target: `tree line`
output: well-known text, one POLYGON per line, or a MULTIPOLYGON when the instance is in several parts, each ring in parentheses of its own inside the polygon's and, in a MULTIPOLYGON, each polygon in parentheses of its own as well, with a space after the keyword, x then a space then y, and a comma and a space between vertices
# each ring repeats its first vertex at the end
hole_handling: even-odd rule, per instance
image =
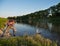
POLYGON ((51 6, 50 8, 44 10, 36 11, 36 12, 25 15, 21 16, 12 17, 8 17, 8 19, 14 19, 18 22, 22 22, 26 23, 37 22, 43 21, 49 19, 47 20, 54 21, 60 20, 59 17, 60 19, 60 3, 56 4, 58 5, 51 6))

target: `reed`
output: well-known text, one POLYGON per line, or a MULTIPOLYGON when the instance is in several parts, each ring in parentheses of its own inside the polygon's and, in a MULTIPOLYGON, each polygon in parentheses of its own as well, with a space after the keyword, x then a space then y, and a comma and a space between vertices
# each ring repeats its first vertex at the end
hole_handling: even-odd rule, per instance
POLYGON ((38 34, 37 34, 33 36, 24 36, 20 37, 22 36, 18 37, 14 37, 6 38, 1 38, 0 41, 0 45, 3 46, 57 46, 57 43, 54 41, 49 40, 51 39, 47 39, 42 36, 38 34))

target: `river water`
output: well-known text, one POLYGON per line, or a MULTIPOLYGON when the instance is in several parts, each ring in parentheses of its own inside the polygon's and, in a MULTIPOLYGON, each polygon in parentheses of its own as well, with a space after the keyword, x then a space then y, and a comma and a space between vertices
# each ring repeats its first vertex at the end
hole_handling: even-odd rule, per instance
MULTIPOLYGON (((58 32, 60 31, 60 25, 58 26, 59 25, 54 25, 51 23, 44 24, 46 23, 44 23, 40 24, 42 23, 38 24, 41 26, 37 27, 32 25, 20 23, 16 23, 15 25, 16 31, 16 36, 20 36, 29 35, 34 35, 38 32, 43 36, 46 38, 48 38, 52 40, 54 40, 60 43, 60 35, 57 34, 59 33, 55 33, 58 32), (56 32, 54 32, 55 30, 56 32)), ((13 34, 13 32, 14 31, 10 30, 11 34, 13 34)))

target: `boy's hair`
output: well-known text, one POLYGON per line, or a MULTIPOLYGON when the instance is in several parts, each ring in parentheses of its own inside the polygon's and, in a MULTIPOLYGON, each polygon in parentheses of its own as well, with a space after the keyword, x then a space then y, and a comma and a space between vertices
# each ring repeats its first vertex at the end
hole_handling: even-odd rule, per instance
POLYGON ((9 22, 13 22, 15 20, 11 19, 10 18, 9 22))

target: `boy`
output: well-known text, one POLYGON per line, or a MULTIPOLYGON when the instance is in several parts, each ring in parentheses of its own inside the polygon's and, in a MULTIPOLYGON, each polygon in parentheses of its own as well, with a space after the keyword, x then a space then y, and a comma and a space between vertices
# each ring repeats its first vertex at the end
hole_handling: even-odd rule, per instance
POLYGON ((15 37, 15 33, 16 29, 14 27, 15 21, 13 19, 9 19, 11 20, 8 20, 6 29, 5 34, 8 34, 9 36, 9 30, 12 29, 13 30, 13 34, 15 37))

